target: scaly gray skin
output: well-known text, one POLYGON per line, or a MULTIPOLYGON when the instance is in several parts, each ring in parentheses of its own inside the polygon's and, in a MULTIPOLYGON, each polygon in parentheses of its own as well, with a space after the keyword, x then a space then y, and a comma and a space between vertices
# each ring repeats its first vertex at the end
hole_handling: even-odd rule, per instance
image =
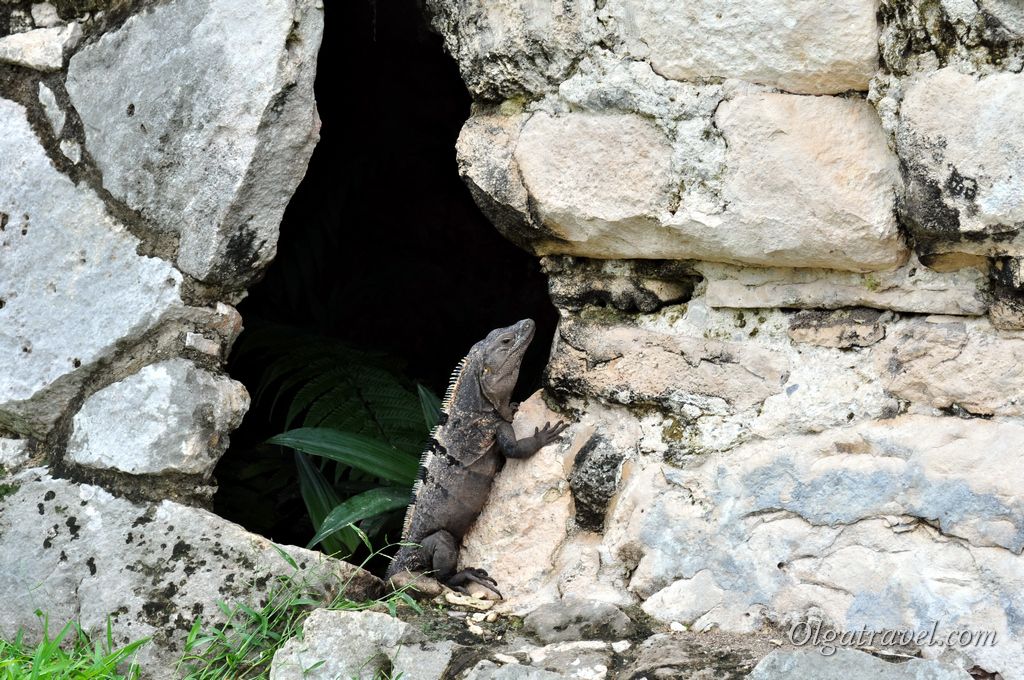
POLYGON ((386 573, 387 580, 405 571, 413 575, 425 572, 449 587, 465 593, 467 583, 478 583, 501 597, 496 583, 484 570, 471 568, 456 571, 462 538, 476 519, 487 500, 493 480, 507 458, 527 458, 558 437, 567 425, 561 422, 535 430, 532 436, 517 440, 511 424, 516 408, 510 401, 525 352, 534 335, 536 325, 529 318, 512 326, 495 330, 474 346, 456 371, 443 404, 441 422, 421 462, 420 479, 415 486, 403 533, 403 545, 386 573))

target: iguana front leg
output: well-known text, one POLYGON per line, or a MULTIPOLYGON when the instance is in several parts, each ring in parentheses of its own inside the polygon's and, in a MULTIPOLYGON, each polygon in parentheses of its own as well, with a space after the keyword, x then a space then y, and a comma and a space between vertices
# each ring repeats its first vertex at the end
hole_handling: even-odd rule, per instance
POLYGON ((560 421, 553 426, 547 421, 543 429, 535 428, 533 435, 522 439, 517 439, 511 423, 503 423, 499 425, 497 436, 497 442, 503 454, 508 458, 529 458, 546 445, 556 440, 568 426, 565 422, 560 421))

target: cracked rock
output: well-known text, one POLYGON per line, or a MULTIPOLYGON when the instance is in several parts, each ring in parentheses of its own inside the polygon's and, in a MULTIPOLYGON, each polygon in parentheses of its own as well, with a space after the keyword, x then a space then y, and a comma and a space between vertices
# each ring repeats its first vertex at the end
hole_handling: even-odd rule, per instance
POLYGON ((78 52, 70 62, 66 88, 84 126, 88 150, 102 174, 103 187, 161 231, 180 235, 178 267, 201 280, 238 287, 253 279, 275 255, 279 223, 287 203, 304 174, 320 128, 311 90, 324 15, 316 0, 271 0, 255 11, 243 0, 173 0, 130 17, 121 27, 78 52), (227 34, 246 38, 225 40, 227 34))
POLYGON ((81 27, 76 23, 65 26, 57 26, 37 29, 15 34, 0 38, 0 61, 44 72, 58 71, 63 67, 64 59, 79 42, 82 35, 81 27))
POLYGON ((331 611, 322 608, 312 613, 304 622, 302 639, 292 638, 275 653, 269 680, 333 680, 337 678, 372 680, 383 675, 410 680, 435 680, 444 677, 455 644, 449 641, 430 642, 414 627, 389 615, 367 611, 331 611))
POLYGON ((248 394, 241 383, 208 373, 186 359, 174 359, 146 366, 138 372, 93 394, 74 417, 73 428, 66 455, 67 460, 87 467, 116 470, 133 474, 176 472, 201 475, 207 479, 228 444, 227 433, 238 426, 249 405, 248 394))
POLYGON ((163 260, 136 255, 138 240, 114 219, 98 196, 83 185, 77 185, 56 170, 29 125, 23 107, 0 98, 0 208, 0 316, 0 360, 6 368, 0 374, 0 422, 20 432, 38 432, 46 429, 65 407, 91 365, 113 352, 120 342, 141 335, 155 326, 171 309, 180 308, 181 274, 163 260))
POLYGON ((775 87, 792 93, 823 94, 866 89, 877 67, 877 44, 879 29, 876 19, 876 1, 858 0, 824 5, 814 0, 786 0, 730 5, 710 0, 680 3, 669 0, 613 0, 608 3, 609 11, 617 20, 630 54, 650 60, 655 71, 670 79, 687 80, 736 78, 775 87))
POLYGON ((217 603, 255 605, 280 585, 278 576, 291 576, 299 591, 329 597, 346 583, 348 596, 356 600, 376 596, 381 586, 379 580, 356 567, 295 546, 281 546, 300 566, 296 573, 271 541, 253 534, 209 512, 167 501, 156 504, 137 503, 113 496, 99 487, 51 478, 44 469, 29 469, 7 481, 18 489, 0 501, 0 593, 6 612, 0 619, 0 632, 6 639, 23 626, 31 639, 40 632, 34 610, 47 611, 51 622, 78 620, 88 634, 102 640, 109 616, 116 646, 151 635, 154 639, 137 654, 144 677, 169 677, 173 674, 188 632, 197 616, 210 626, 224 621, 217 603))

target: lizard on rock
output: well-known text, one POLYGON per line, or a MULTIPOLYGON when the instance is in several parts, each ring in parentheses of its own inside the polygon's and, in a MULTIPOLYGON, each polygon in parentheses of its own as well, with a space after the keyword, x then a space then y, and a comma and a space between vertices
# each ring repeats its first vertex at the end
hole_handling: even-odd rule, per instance
POLYGON ((495 477, 507 458, 527 458, 559 437, 567 425, 563 422, 534 429, 533 436, 517 439, 511 424, 517 406, 510 402, 525 352, 535 333, 535 322, 526 318, 512 326, 495 330, 473 347, 454 373, 442 406, 441 418, 423 458, 402 534, 403 544, 388 569, 386 577, 396 587, 416 579, 425 572, 441 583, 461 592, 468 593, 467 584, 476 583, 502 598, 494 580, 483 569, 469 568, 456 571, 462 539, 483 508, 495 477))

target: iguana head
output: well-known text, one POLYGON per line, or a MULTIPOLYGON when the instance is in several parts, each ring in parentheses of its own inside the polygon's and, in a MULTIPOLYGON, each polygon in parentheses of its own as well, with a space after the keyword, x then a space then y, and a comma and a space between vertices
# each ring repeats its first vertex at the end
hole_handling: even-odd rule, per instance
POLYGON ((518 378, 523 358, 528 347, 534 336, 536 327, 532 319, 525 319, 511 326, 494 330, 486 338, 475 345, 470 352, 470 358, 475 360, 467 363, 468 369, 477 371, 481 396, 505 419, 511 421, 513 413, 510 406, 511 397, 518 378))

